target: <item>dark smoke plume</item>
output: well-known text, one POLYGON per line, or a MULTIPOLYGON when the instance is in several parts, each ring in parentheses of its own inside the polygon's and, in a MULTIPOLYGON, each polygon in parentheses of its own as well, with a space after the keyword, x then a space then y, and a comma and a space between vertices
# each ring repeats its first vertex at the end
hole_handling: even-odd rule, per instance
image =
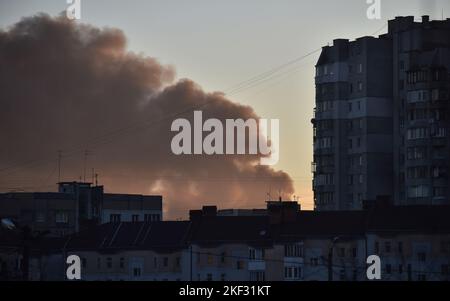
POLYGON ((258 118, 252 108, 234 103, 220 93, 206 93, 191 80, 185 79, 175 82, 174 67, 160 65, 155 59, 132 53, 126 50, 126 38, 121 30, 107 28, 101 29, 87 25, 80 25, 61 17, 39 15, 23 19, 6 31, 0 31, 0 171, 0 190, 48 190, 57 180, 57 151, 62 150, 62 180, 77 180, 86 174, 86 180, 91 182, 91 166, 99 176, 99 181, 107 191, 130 193, 157 193, 163 195, 168 217, 186 216, 187 210, 206 204, 217 204, 221 207, 247 208, 264 206, 267 191, 277 196, 280 190, 287 198, 293 193, 292 181, 286 173, 258 164, 260 156, 174 156, 169 147, 174 133, 169 130, 173 120, 180 117, 192 119, 194 108, 202 109, 204 118, 258 118), (84 165, 84 149, 89 151, 84 165))

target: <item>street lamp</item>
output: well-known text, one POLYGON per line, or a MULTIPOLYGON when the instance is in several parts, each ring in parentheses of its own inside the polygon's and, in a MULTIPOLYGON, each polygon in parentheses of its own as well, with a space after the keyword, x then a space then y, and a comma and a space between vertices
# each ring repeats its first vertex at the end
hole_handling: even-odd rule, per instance
POLYGON ((8 218, 2 218, 1 221, 1 226, 6 229, 8 230, 12 230, 16 229, 16 226, 12 220, 8 218))
POLYGON ((21 268, 22 272, 22 280, 27 281, 29 277, 29 265, 30 247, 31 229, 27 226, 18 229, 15 223, 9 218, 1 218, 1 227, 5 228, 7 230, 16 231, 14 230, 19 230, 22 235, 23 242, 22 257, 22 264, 21 268))
POLYGON ((328 281, 333 281, 333 252, 335 243, 341 238, 339 236, 335 236, 332 241, 331 248, 329 249, 328 260, 328 281))

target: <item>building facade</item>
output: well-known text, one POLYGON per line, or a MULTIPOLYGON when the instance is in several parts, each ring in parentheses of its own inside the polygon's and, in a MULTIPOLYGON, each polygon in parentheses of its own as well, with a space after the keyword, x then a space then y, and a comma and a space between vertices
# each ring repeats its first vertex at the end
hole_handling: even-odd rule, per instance
POLYGON ((130 194, 118 194, 104 193, 103 186, 93 186, 89 183, 73 182, 61 182, 58 187, 58 192, 34 193, 6 193, 0 194, 0 217, 13 219, 20 227, 29 226, 33 232, 50 232, 46 235, 62 237, 72 233, 78 232, 97 224, 102 223, 126 221, 155 221, 162 220, 162 196, 150 196, 130 194))
POLYGON ((377 37, 364 37, 351 41, 340 39, 334 41, 333 45, 324 47, 316 66, 316 108, 312 121, 314 129, 314 160, 312 164, 315 205, 317 210, 362 210, 364 200, 374 200, 380 196, 389 196, 397 205, 432 204, 448 204, 450 200, 448 188, 449 179, 447 175, 449 154, 448 131, 448 93, 450 82, 449 48, 450 19, 442 21, 431 21, 425 15, 420 22, 414 22, 414 17, 397 17, 389 22, 388 33, 377 37))
MULTIPOLYGON (((300 211, 295 202, 268 202, 267 215, 221 216, 215 207, 210 206, 190 211, 190 221, 128 222, 102 224, 66 238, 57 245, 53 243, 36 248, 47 252, 32 252, 32 279, 65 279, 65 264, 63 259, 70 255, 78 255, 81 259, 81 280, 206 281, 366 281, 367 266, 366 261, 369 255, 380 256, 381 280, 392 281, 450 281, 450 206, 431 205, 373 207, 367 210, 329 211, 300 211)), ((9 261, 8 267, 16 266, 11 256, 20 261, 23 256, 16 246, 24 243, 20 238, 15 247, 13 242, 0 242, 0 257, 4 262, 9 261), (16 250, 13 256, 10 250, 16 250)))

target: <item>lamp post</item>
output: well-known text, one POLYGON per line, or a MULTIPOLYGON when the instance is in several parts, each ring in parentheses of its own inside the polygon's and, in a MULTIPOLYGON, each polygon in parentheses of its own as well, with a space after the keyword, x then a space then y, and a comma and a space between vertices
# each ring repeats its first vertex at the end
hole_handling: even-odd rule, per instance
POLYGON ((339 240, 340 237, 336 236, 338 237, 334 237, 332 241, 331 248, 329 249, 328 260, 328 281, 333 281, 333 252, 335 243, 339 240))

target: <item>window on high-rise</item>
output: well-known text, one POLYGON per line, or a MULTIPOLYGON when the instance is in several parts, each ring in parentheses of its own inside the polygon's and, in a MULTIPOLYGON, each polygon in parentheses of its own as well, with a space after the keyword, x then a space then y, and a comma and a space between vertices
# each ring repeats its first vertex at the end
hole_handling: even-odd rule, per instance
POLYGON ((409 186, 408 189, 408 197, 411 198, 415 198, 428 197, 429 195, 429 187, 426 185, 417 185, 413 186, 409 186))
POLYGON ((362 73, 363 71, 363 67, 362 63, 359 63, 358 66, 358 73, 362 73))

